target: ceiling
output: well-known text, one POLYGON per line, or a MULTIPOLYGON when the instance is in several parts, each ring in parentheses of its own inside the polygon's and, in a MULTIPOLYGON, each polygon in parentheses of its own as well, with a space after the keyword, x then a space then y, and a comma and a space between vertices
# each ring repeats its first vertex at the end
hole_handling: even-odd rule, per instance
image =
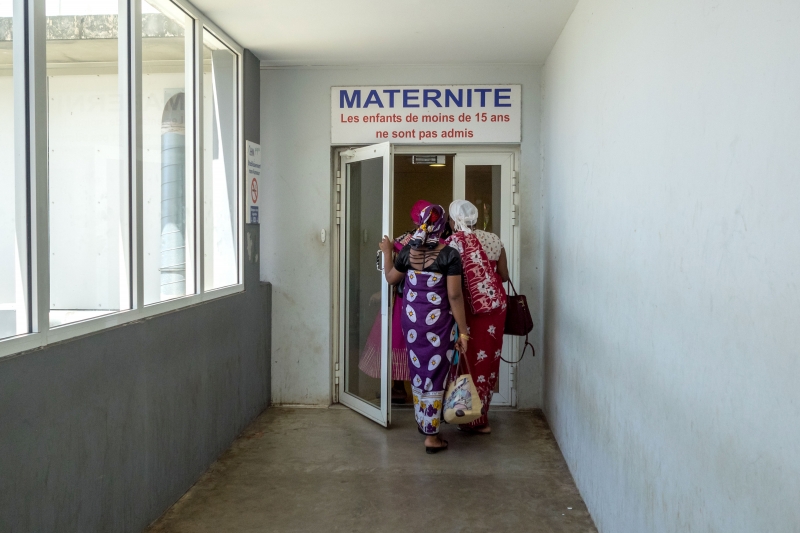
POLYGON ((193 4, 244 47, 249 49, 268 66, 425 64, 446 65, 509 63, 543 64, 574 8, 579 0, 352 0, 194 0, 193 4))

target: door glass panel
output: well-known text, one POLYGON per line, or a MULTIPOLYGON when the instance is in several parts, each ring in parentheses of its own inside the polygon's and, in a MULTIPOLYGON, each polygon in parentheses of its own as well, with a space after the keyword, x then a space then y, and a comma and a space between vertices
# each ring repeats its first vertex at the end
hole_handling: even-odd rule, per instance
POLYGON ((474 204, 478 209, 479 215, 476 228, 500 235, 501 166, 502 165, 465 165, 465 199, 474 204))
POLYGON ((453 200, 453 155, 445 155, 445 165, 415 164, 413 155, 394 155, 393 227, 395 231, 395 237, 404 231, 415 229, 410 219, 409 214, 412 207, 418 200, 423 199, 442 206, 446 209, 453 200))
MULTIPOLYGON (((465 198, 476 206, 479 214, 475 228, 500 235, 501 165, 465 165, 465 198)), ((499 392, 499 379, 495 383, 494 392, 499 392)), ((507 352, 506 345, 503 352, 507 352)))
POLYGON ((344 391, 380 408, 381 403, 382 337, 381 292, 383 274, 376 269, 376 255, 382 234, 383 174, 383 157, 347 164, 347 218, 345 280, 345 352, 346 362, 344 391))

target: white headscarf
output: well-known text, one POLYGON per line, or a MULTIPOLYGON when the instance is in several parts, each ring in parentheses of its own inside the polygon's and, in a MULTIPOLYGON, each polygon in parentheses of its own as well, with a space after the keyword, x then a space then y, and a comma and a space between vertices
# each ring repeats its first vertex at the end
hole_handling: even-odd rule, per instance
POLYGON ((471 202, 464 200, 454 200, 449 207, 449 214, 455 225, 455 231, 462 231, 466 233, 471 233, 470 225, 471 227, 477 223, 478 215, 478 209, 471 202))

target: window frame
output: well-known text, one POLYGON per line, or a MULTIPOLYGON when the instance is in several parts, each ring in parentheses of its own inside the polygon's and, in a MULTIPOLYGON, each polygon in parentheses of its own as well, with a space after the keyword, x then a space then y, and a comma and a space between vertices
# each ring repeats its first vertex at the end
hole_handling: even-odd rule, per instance
POLYGON ((245 291, 243 246, 245 203, 243 180, 244 173, 243 48, 193 5, 185 0, 170 0, 192 18, 194 105, 194 167, 191 172, 195 188, 194 229, 195 253, 192 259, 195 270, 194 293, 173 299, 144 305, 142 129, 142 28, 141 0, 119 0, 119 68, 120 88, 128 93, 123 102, 122 125, 122 165, 128 171, 130 230, 129 282, 131 308, 51 328, 49 324, 50 298, 47 139, 47 85, 45 0, 14 0, 14 14, 23 13, 22 20, 14 20, 14 58, 24 58, 24 75, 14 81, 15 94, 25 94, 25 137, 17 139, 26 146, 16 157, 24 157, 28 195, 28 280, 29 333, 0 339, 0 359, 27 351, 245 291), (237 265, 238 279, 236 284, 206 291, 203 273, 203 210, 202 65, 202 40, 204 28, 226 45, 236 56, 236 145, 237 265), (24 36, 17 41, 17 28, 25 28, 24 36), (24 43, 24 50, 17 51, 17 42, 24 43))

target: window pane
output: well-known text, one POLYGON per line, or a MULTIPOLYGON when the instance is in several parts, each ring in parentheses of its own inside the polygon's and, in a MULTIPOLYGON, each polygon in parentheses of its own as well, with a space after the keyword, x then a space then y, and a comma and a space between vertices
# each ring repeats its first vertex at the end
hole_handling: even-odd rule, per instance
MULTIPOLYGON (((15 139, 15 121, 24 120, 24 102, 15 102, 13 58, 13 37, 22 38, 13 32, 13 0, 0 0, 0 339, 29 332, 27 305, 27 198, 25 170, 22 154, 15 158, 15 150, 24 148, 24 141, 15 139)), ((16 65, 19 73, 22 65, 16 65)))
POLYGON ((120 94, 118 71, 118 4, 116 0, 46 0, 47 32, 46 50, 48 79, 48 144, 50 260, 50 325, 54 326, 129 308, 129 245, 130 237, 129 218, 128 175, 121 167, 120 117, 124 96, 120 94))
POLYGON ((205 29, 203 35, 203 79, 204 201, 204 285, 208 290, 238 283, 238 222, 237 88, 237 66, 236 55, 205 29))
POLYGON ((149 304, 194 293, 194 236, 193 119, 192 19, 171 2, 154 0, 150 2, 142 0, 142 87, 143 181, 144 303, 149 304))

